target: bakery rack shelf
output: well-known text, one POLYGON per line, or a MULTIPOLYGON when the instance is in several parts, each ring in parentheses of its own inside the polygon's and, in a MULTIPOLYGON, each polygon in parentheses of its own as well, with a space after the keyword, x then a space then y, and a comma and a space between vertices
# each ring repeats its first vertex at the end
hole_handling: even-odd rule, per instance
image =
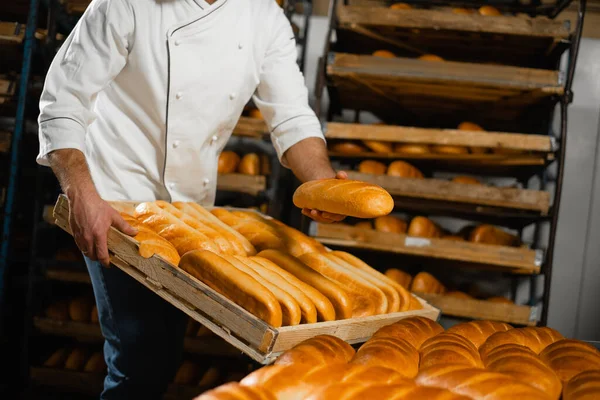
POLYGON ((0 22, 0 46, 11 45, 18 45, 22 44, 24 39, 25 33, 25 25, 20 23, 12 22, 0 22))
MULTIPOLYGON (((58 321, 47 318, 39 317, 34 317, 33 324, 36 329, 42 333, 51 335, 76 338, 86 341, 96 342, 100 342, 104 341, 99 325, 88 323, 69 321, 58 321)), ((191 337, 184 337, 184 351, 195 354, 225 357, 236 357, 242 355, 241 352, 221 339, 216 337, 203 337, 199 338, 191 337)))
POLYGON ((337 40, 334 50, 366 53, 385 48, 400 56, 413 57, 425 54, 435 54, 447 60, 453 60, 458 54, 462 61, 479 62, 491 62, 540 68, 553 68, 561 55, 568 47, 572 31, 568 22, 553 20, 546 17, 534 17, 505 15, 490 17, 474 12, 470 14, 455 14, 450 8, 428 9, 419 8, 405 9, 391 9, 383 2, 366 5, 355 5, 353 1, 351 5, 337 4, 337 40))
MULTIPOLYGON (((34 385, 49 387, 86 395, 95 396, 102 392, 103 387, 104 375, 87 372, 83 372, 63 369, 40 367, 30 367, 30 379, 34 385)), ((163 398, 164 400, 192 399, 209 388, 182 385, 170 384, 163 398)))
POLYGON ((425 299, 430 303, 441 310, 442 314, 455 317, 473 319, 489 320, 509 323, 510 324, 535 326, 538 321, 538 308, 534 306, 533 307, 508 303, 498 303, 484 300, 460 298, 451 296, 435 294, 418 293, 419 296, 425 299))
POLYGON ((526 275, 534 275, 539 273, 543 255, 542 250, 534 250, 523 247, 512 247, 478 244, 467 242, 433 238, 412 237, 404 234, 386 233, 337 224, 316 224, 311 225, 311 235, 325 245, 392 253, 415 257, 424 257, 451 265, 473 268, 494 270, 513 274, 526 275))
POLYGON ((217 184, 217 189, 223 191, 243 193, 255 196, 266 190, 267 184, 266 176, 256 175, 251 175, 232 173, 234 174, 219 174, 217 184))
POLYGON ((89 275, 86 271, 82 270, 77 270, 62 268, 49 268, 46 272, 46 277, 51 280, 66 282, 91 284, 91 280, 89 275))
POLYGON ((268 129, 264 120, 257 118, 247 117, 241 116, 232 133, 237 136, 248 137, 254 138, 261 139, 268 135, 269 133, 268 129))
POLYGON ((484 119, 518 119, 526 108, 543 103, 552 104, 565 92, 558 71, 494 65, 474 64, 462 62, 435 62, 406 58, 390 58, 344 53, 330 53, 327 59, 326 73, 329 84, 330 97, 335 97, 343 109, 370 111, 384 120, 393 120, 404 114, 410 120, 425 120, 433 114, 452 119, 455 114, 468 110, 471 115, 475 114, 484 119))

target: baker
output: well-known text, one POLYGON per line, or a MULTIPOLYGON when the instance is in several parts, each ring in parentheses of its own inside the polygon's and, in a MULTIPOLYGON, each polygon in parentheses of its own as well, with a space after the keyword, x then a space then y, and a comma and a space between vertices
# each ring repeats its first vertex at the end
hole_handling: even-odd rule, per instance
MULTIPOLYGON (((101 399, 160 399, 181 360, 183 338, 187 317, 117 268, 108 268, 107 231, 112 226, 131 236, 137 233, 104 200, 141 200, 193 201, 205 206, 213 205, 216 189, 218 157, 225 146, 247 102, 252 98, 264 117, 280 162, 303 182, 336 176, 328 158, 319 120, 309 106, 307 89, 296 62, 297 54, 295 39, 289 22, 275 0, 94 0, 58 52, 49 70, 40 102, 39 129, 40 151, 36 161, 52 168, 70 202, 70 223, 77 245, 84 255, 96 298, 101 329, 105 339, 104 354, 108 368, 101 399)), ((302 212, 323 223, 339 220, 341 216, 310 210, 302 212)))

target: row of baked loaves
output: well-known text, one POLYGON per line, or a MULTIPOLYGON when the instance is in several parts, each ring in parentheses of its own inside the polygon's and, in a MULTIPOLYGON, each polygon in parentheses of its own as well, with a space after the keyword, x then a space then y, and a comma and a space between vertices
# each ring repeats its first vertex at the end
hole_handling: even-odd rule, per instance
MULTIPOLYGON (((468 8, 451 8, 451 12, 455 14, 465 14, 463 15, 477 14, 485 16, 499 16, 503 14, 496 8, 487 4, 476 9, 468 8)), ((391 9, 400 10, 409 10, 414 9, 413 5, 406 3, 400 2, 398 3, 394 3, 388 7, 391 9)))
POLYGON ((280 356, 273 365, 264 367, 249 374, 238 384, 230 384, 205 393, 194 400, 255 399, 276 400, 357 400, 367 399, 390 400, 469 400, 506 400, 510 399, 545 400, 558 400, 561 396, 565 400, 592 400, 600 397, 600 352, 589 344, 576 340, 566 339, 558 332, 549 328, 530 327, 517 329, 507 324, 487 321, 475 321, 458 324, 445 331, 437 322, 421 317, 411 317, 381 328, 357 350, 334 336, 322 335, 306 340, 280 356))
POLYGON ((246 154, 241 157, 234 151, 223 151, 220 155, 218 161, 218 173, 225 174, 238 173, 248 175, 269 175, 271 171, 270 164, 268 156, 264 154, 250 153, 246 154))
POLYGON ((466 226, 456 233, 452 233, 441 227, 433 221, 423 216, 416 216, 408 223, 402 219, 391 215, 387 215, 370 220, 358 222, 353 226, 357 228, 389 233, 406 234, 409 236, 429 238, 438 238, 457 241, 467 241, 480 244, 510 246, 518 246, 522 244, 518 236, 509 233, 497 227, 487 224, 481 224, 476 226, 470 225, 466 226))
POLYGON ((80 296, 77 296, 71 299, 63 299, 55 301, 45 308, 45 316, 56 321, 72 321, 86 323, 98 323, 98 311, 93 296, 89 295, 84 295, 80 296))
POLYGON ((121 209, 122 216, 139 231, 135 238, 139 242, 139 255, 147 257, 157 254, 272 326, 293 325, 374 315, 422 308, 421 304, 404 288, 349 253, 329 251, 315 240, 278 221, 269 219, 251 211, 230 211, 219 208, 209 211, 194 203, 170 203, 158 201, 142 203, 132 210, 121 209))
MULTIPOLYGON (((329 149, 334 152, 347 155, 355 155, 370 152, 382 154, 393 154, 391 153, 416 155, 429 154, 446 154, 450 155, 473 154, 485 154, 491 151, 496 154, 521 154, 525 152, 521 150, 503 148, 499 147, 490 149, 482 147, 472 147, 452 145, 417 144, 413 143, 398 143, 383 141, 366 139, 359 141, 338 141, 330 144, 329 149)), ((471 122, 461 122, 456 129, 459 131, 469 131, 486 132, 483 128, 476 124, 471 122)), ((376 123, 373 125, 385 125, 382 123, 376 123)))

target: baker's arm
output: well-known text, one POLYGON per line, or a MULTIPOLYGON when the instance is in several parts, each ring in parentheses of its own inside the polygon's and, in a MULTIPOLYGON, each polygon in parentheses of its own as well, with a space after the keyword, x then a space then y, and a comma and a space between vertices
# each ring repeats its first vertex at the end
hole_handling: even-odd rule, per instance
MULTIPOLYGON (((271 139, 281 163, 285 167, 290 168, 298 179, 303 182, 319 179, 337 177, 345 180, 346 173, 337 173, 332 167, 327 153, 326 142, 318 119, 308 102, 308 91, 302 74, 298 67, 296 43, 290 23, 276 3, 272 2, 269 14, 270 18, 265 21, 266 26, 272 26, 272 29, 266 29, 269 35, 267 48, 260 75, 260 82, 253 98, 255 103, 261 112, 271 133, 271 139)), ((304 214, 320 222, 330 222, 343 220, 344 216, 327 213, 323 213, 317 210, 303 210, 304 214)))
POLYGON ((94 119, 93 104, 96 96, 125 66, 128 53, 132 45, 133 17, 126 0, 95 0, 88 8, 55 57, 48 72, 40 101, 39 130, 40 151, 36 161, 42 165, 51 166, 70 202, 70 226, 79 249, 88 257, 108 265, 107 233, 111 225, 128 234, 135 234, 135 230, 128 225, 113 208, 100 198, 93 183, 85 158, 85 139, 87 128, 94 119))

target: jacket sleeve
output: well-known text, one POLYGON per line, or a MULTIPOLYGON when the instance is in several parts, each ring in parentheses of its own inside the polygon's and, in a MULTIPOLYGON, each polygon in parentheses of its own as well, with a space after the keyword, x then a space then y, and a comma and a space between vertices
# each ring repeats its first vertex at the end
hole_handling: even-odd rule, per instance
POLYGON ((303 75, 297 64, 297 51, 295 38, 290 23, 276 3, 272 2, 276 15, 273 28, 270 32, 270 37, 260 73, 258 88, 253 99, 263 116, 271 134, 271 139, 281 163, 288 168, 283 154, 292 146, 302 140, 311 137, 317 137, 325 140, 319 120, 309 105, 308 98, 308 92, 303 75))
POLYGON ((37 157, 37 162, 42 165, 48 165, 47 154, 55 150, 69 148, 78 149, 85 153, 85 139, 87 128, 95 119, 94 102, 98 93, 112 81, 126 64, 128 54, 131 50, 134 27, 133 14, 126 0, 93 0, 54 58, 47 75, 40 101, 39 130, 40 151, 37 157))

